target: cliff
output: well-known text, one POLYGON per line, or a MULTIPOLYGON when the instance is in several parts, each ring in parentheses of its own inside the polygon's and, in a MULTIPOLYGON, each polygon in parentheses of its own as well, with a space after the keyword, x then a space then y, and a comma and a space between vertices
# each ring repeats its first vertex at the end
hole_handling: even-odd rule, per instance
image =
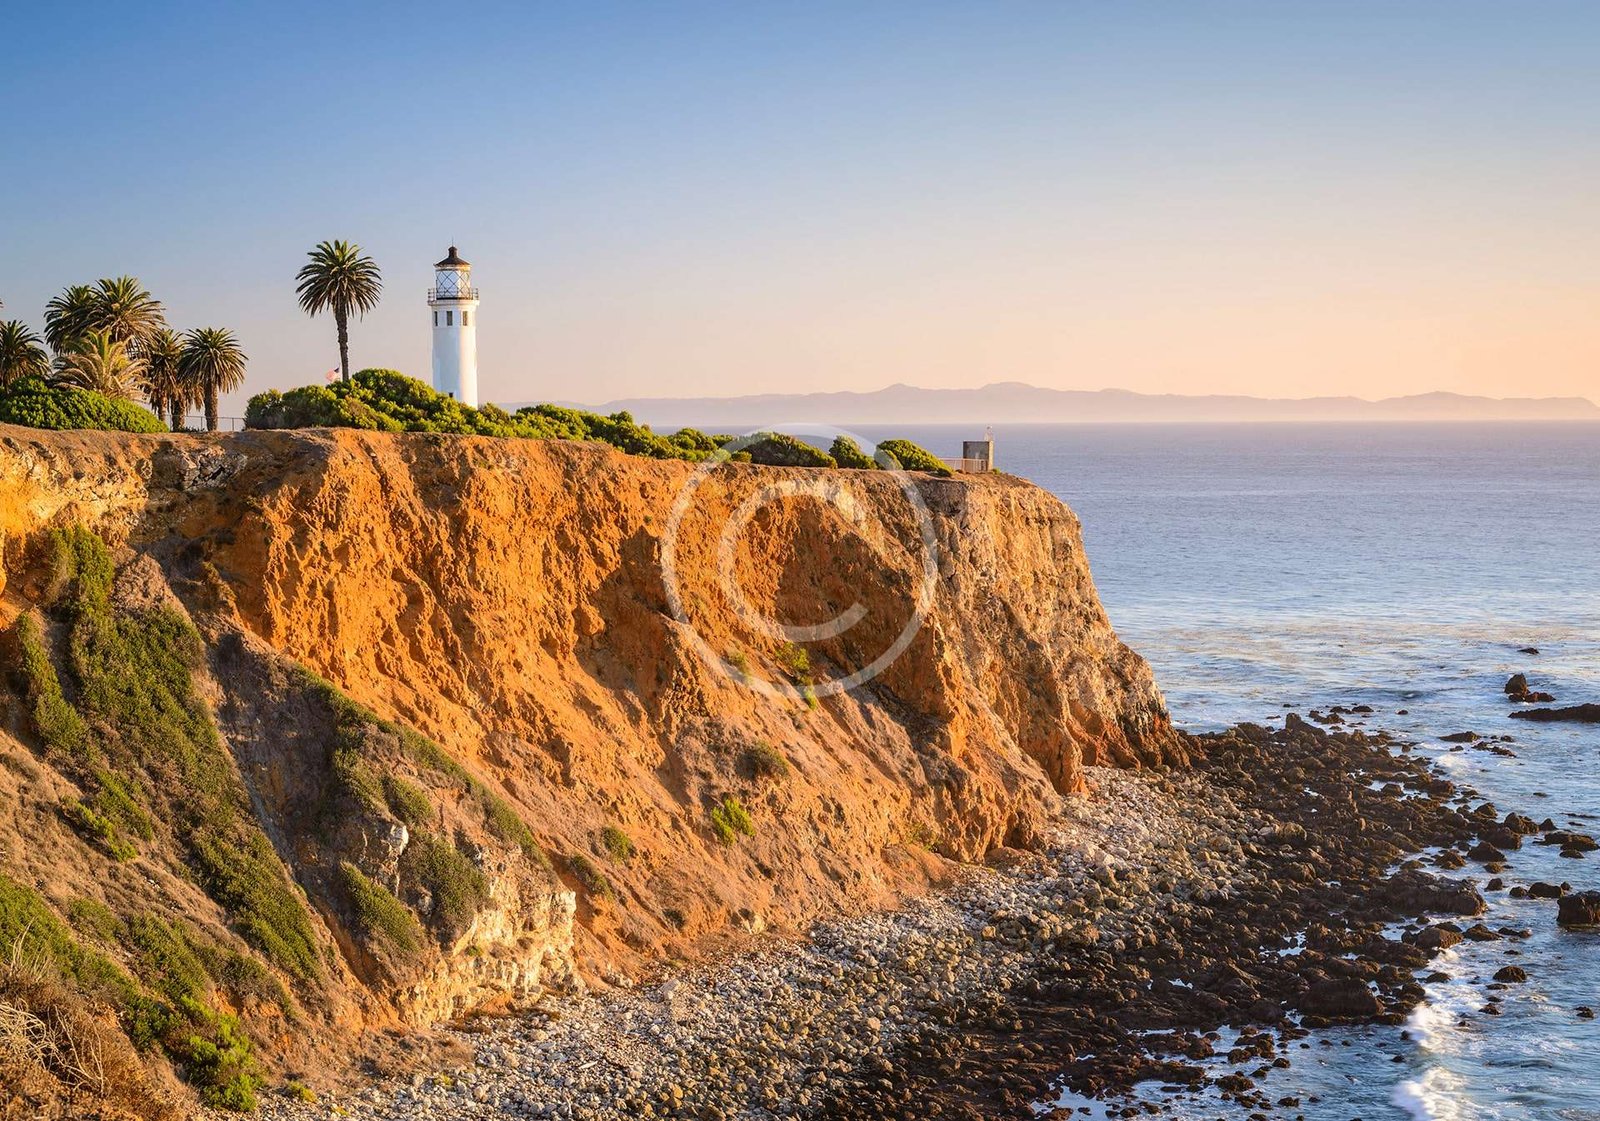
MULTIPOLYGON (((656 963, 766 929, 799 930, 819 915, 894 903, 1001 846, 1031 846, 1060 794, 1080 790, 1085 763, 1164 764, 1182 756, 1148 666, 1118 641, 1095 595, 1075 516, 1047 493, 1007 475, 913 480, 883 472, 813 471, 649 460, 575 443, 323 431, 200 437, 0 430, 0 629, 13 673, 0 683, 0 875, 60 919, 64 939, 120 968, 146 997, 164 992, 128 922, 133 914, 159 915, 204 965, 229 954, 256 964, 254 991, 211 968, 193 986, 219 1014, 237 1014, 271 1069, 291 1071, 357 1028, 430 1023, 480 1006, 588 985, 624 984, 656 963), (280 907, 303 909, 306 953, 285 955, 253 925, 263 906, 226 874, 243 861, 280 907), (177 752, 135 710, 150 693, 193 730, 177 752), (849 692, 829 684, 869 667, 876 672, 849 692), (198 802, 190 786, 227 780, 198 802)), ((194 1060, 172 1054, 192 1083, 194 1060)))

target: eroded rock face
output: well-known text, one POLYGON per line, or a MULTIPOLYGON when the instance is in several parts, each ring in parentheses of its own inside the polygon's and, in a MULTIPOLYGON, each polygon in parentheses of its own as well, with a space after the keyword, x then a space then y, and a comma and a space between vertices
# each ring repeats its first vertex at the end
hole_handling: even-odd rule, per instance
MULTIPOLYGON (((1119 642, 1096 597, 1075 516, 1046 492, 1006 476, 914 480, 926 523, 893 474, 726 467, 700 485, 675 538, 681 618, 668 598, 663 568, 674 505, 696 468, 567 443, 335 432, 140 437, 0 429, 0 554, 48 524, 83 523, 157 564, 211 642, 219 718, 282 851, 291 851, 295 807, 319 796, 317 770, 300 767, 284 735, 272 688, 242 686, 251 657, 304 664, 377 713, 425 733, 513 805, 553 861, 560 881, 509 877, 431 978, 412 981, 415 1008, 442 1015, 496 987, 517 990, 573 971, 559 932, 576 930, 577 965, 594 977, 613 977, 716 931, 798 927, 837 908, 893 902, 942 873, 930 850, 964 859, 1034 844, 1053 799, 1081 788, 1084 763, 1163 765, 1184 759, 1148 665, 1119 642), (807 704, 805 678, 818 686, 869 664, 908 630, 925 580, 924 528, 936 546, 928 610, 902 653, 862 688, 807 704), (809 667, 800 669, 776 637, 740 616, 730 585, 761 615, 788 626, 814 626, 855 610, 861 619, 841 634, 804 643, 809 667), (777 482, 830 485, 829 501, 793 496, 761 507, 725 549, 722 534, 733 515, 777 482), (749 810, 753 834, 722 843, 709 814, 728 795, 749 810), (629 839, 628 856, 601 843, 611 829, 629 839), (752 762, 759 749, 784 760, 781 771, 752 762)), ((337 830, 332 847, 381 883, 410 843, 393 821, 352 820, 337 830)))

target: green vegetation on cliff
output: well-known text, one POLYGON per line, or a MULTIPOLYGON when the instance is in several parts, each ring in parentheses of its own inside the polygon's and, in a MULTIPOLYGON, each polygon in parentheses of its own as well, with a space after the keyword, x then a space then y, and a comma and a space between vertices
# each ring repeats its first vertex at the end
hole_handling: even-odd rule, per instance
MULTIPOLYGON (((13 638, 19 650, 18 672, 39 743, 86 794, 63 803, 62 812, 74 829, 122 862, 140 857, 135 840, 160 840, 187 859, 188 872, 219 905, 240 937, 298 984, 314 986, 324 970, 308 911, 251 811, 249 799, 193 679, 203 657, 200 637, 181 610, 166 604, 135 606, 113 595, 115 569, 106 543, 86 529, 52 530, 43 540, 40 567, 48 576, 44 626, 33 614, 20 616, 13 638)), ((137 1046, 163 1049, 212 1106, 251 1109, 258 1084, 248 1036, 237 1020, 213 1007, 213 993, 273 994, 288 1011, 294 1005, 261 962, 219 947, 153 914, 117 916, 102 904, 80 901, 74 912, 83 927, 128 958, 134 978, 80 944, 39 897, 8 881, 0 884, 0 954, 40 952, 66 983, 117 1008, 128 1037, 137 1046), (8 930, 7 916, 21 924, 8 930)))
MULTIPOLYGON (((246 426, 255 429, 294 429, 314 427, 340 427, 389 432, 420 432, 539 439, 563 439, 605 443, 634 456, 702 462, 738 438, 741 450, 732 457, 742 462, 788 467, 879 466, 846 436, 835 440, 832 455, 790 435, 763 432, 751 437, 713 436, 689 427, 664 437, 624 412, 606 415, 550 404, 524 406, 512 414, 490 403, 474 409, 437 392, 425 383, 389 369, 363 369, 347 381, 258 394, 250 399, 246 411, 246 426)), ((910 441, 895 441, 895 459, 909 470, 923 470, 946 476, 950 473, 939 460, 910 441)))
POLYGON ((116 399, 95 391, 67 386, 51 386, 38 377, 24 377, 0 389, 0 423, 55 430, 109 430, 142 433, 166 432, 166 427, 153 413, 131 401, 116 399))

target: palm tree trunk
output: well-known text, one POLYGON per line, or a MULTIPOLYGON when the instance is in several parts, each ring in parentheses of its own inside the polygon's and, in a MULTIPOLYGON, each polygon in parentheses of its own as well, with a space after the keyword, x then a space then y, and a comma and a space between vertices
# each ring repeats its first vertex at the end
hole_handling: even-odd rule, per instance
POLYGON ((348 346, 348 322, 347 313, 343 307, 334 309, 337 327, 340 356, 341 377, 344 382, 350 382, 348 346))
POLYGON ((207 432, 215 432, 219 429, 218 404, 218 394, 215 387, 208 387, 205 392, 205 411, 207 428, 207 432))
POLYGON ((179 431, 184 427, 185 403, 182 398, 176 397, 170 403, 170 426, 173 431, 179 431))

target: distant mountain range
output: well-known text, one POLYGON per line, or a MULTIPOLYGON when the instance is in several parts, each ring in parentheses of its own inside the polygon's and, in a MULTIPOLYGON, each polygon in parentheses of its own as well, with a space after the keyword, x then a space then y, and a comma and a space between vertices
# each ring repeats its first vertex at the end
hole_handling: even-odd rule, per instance
POLYGON ((1134 422, 1345 421, 1349 422, 1571 420, 1600 421, 1600 407, 1585 398, 1489 398, 1440 392, 1370 401, 1354 397, 1275 399, 1226 395, 1151 395, 1122 390, 1073 391, 1042 388, 1008 381, 973 389, 929 389, 897 384, 875 391, 689 398, 640 398, 612 401, 597 407, 600 412, 630 411, 639 421, 665 428, 685 426, 741 430, 766 424, 800 423, 857 424, 894 423, 1125 423, 1134 422))

